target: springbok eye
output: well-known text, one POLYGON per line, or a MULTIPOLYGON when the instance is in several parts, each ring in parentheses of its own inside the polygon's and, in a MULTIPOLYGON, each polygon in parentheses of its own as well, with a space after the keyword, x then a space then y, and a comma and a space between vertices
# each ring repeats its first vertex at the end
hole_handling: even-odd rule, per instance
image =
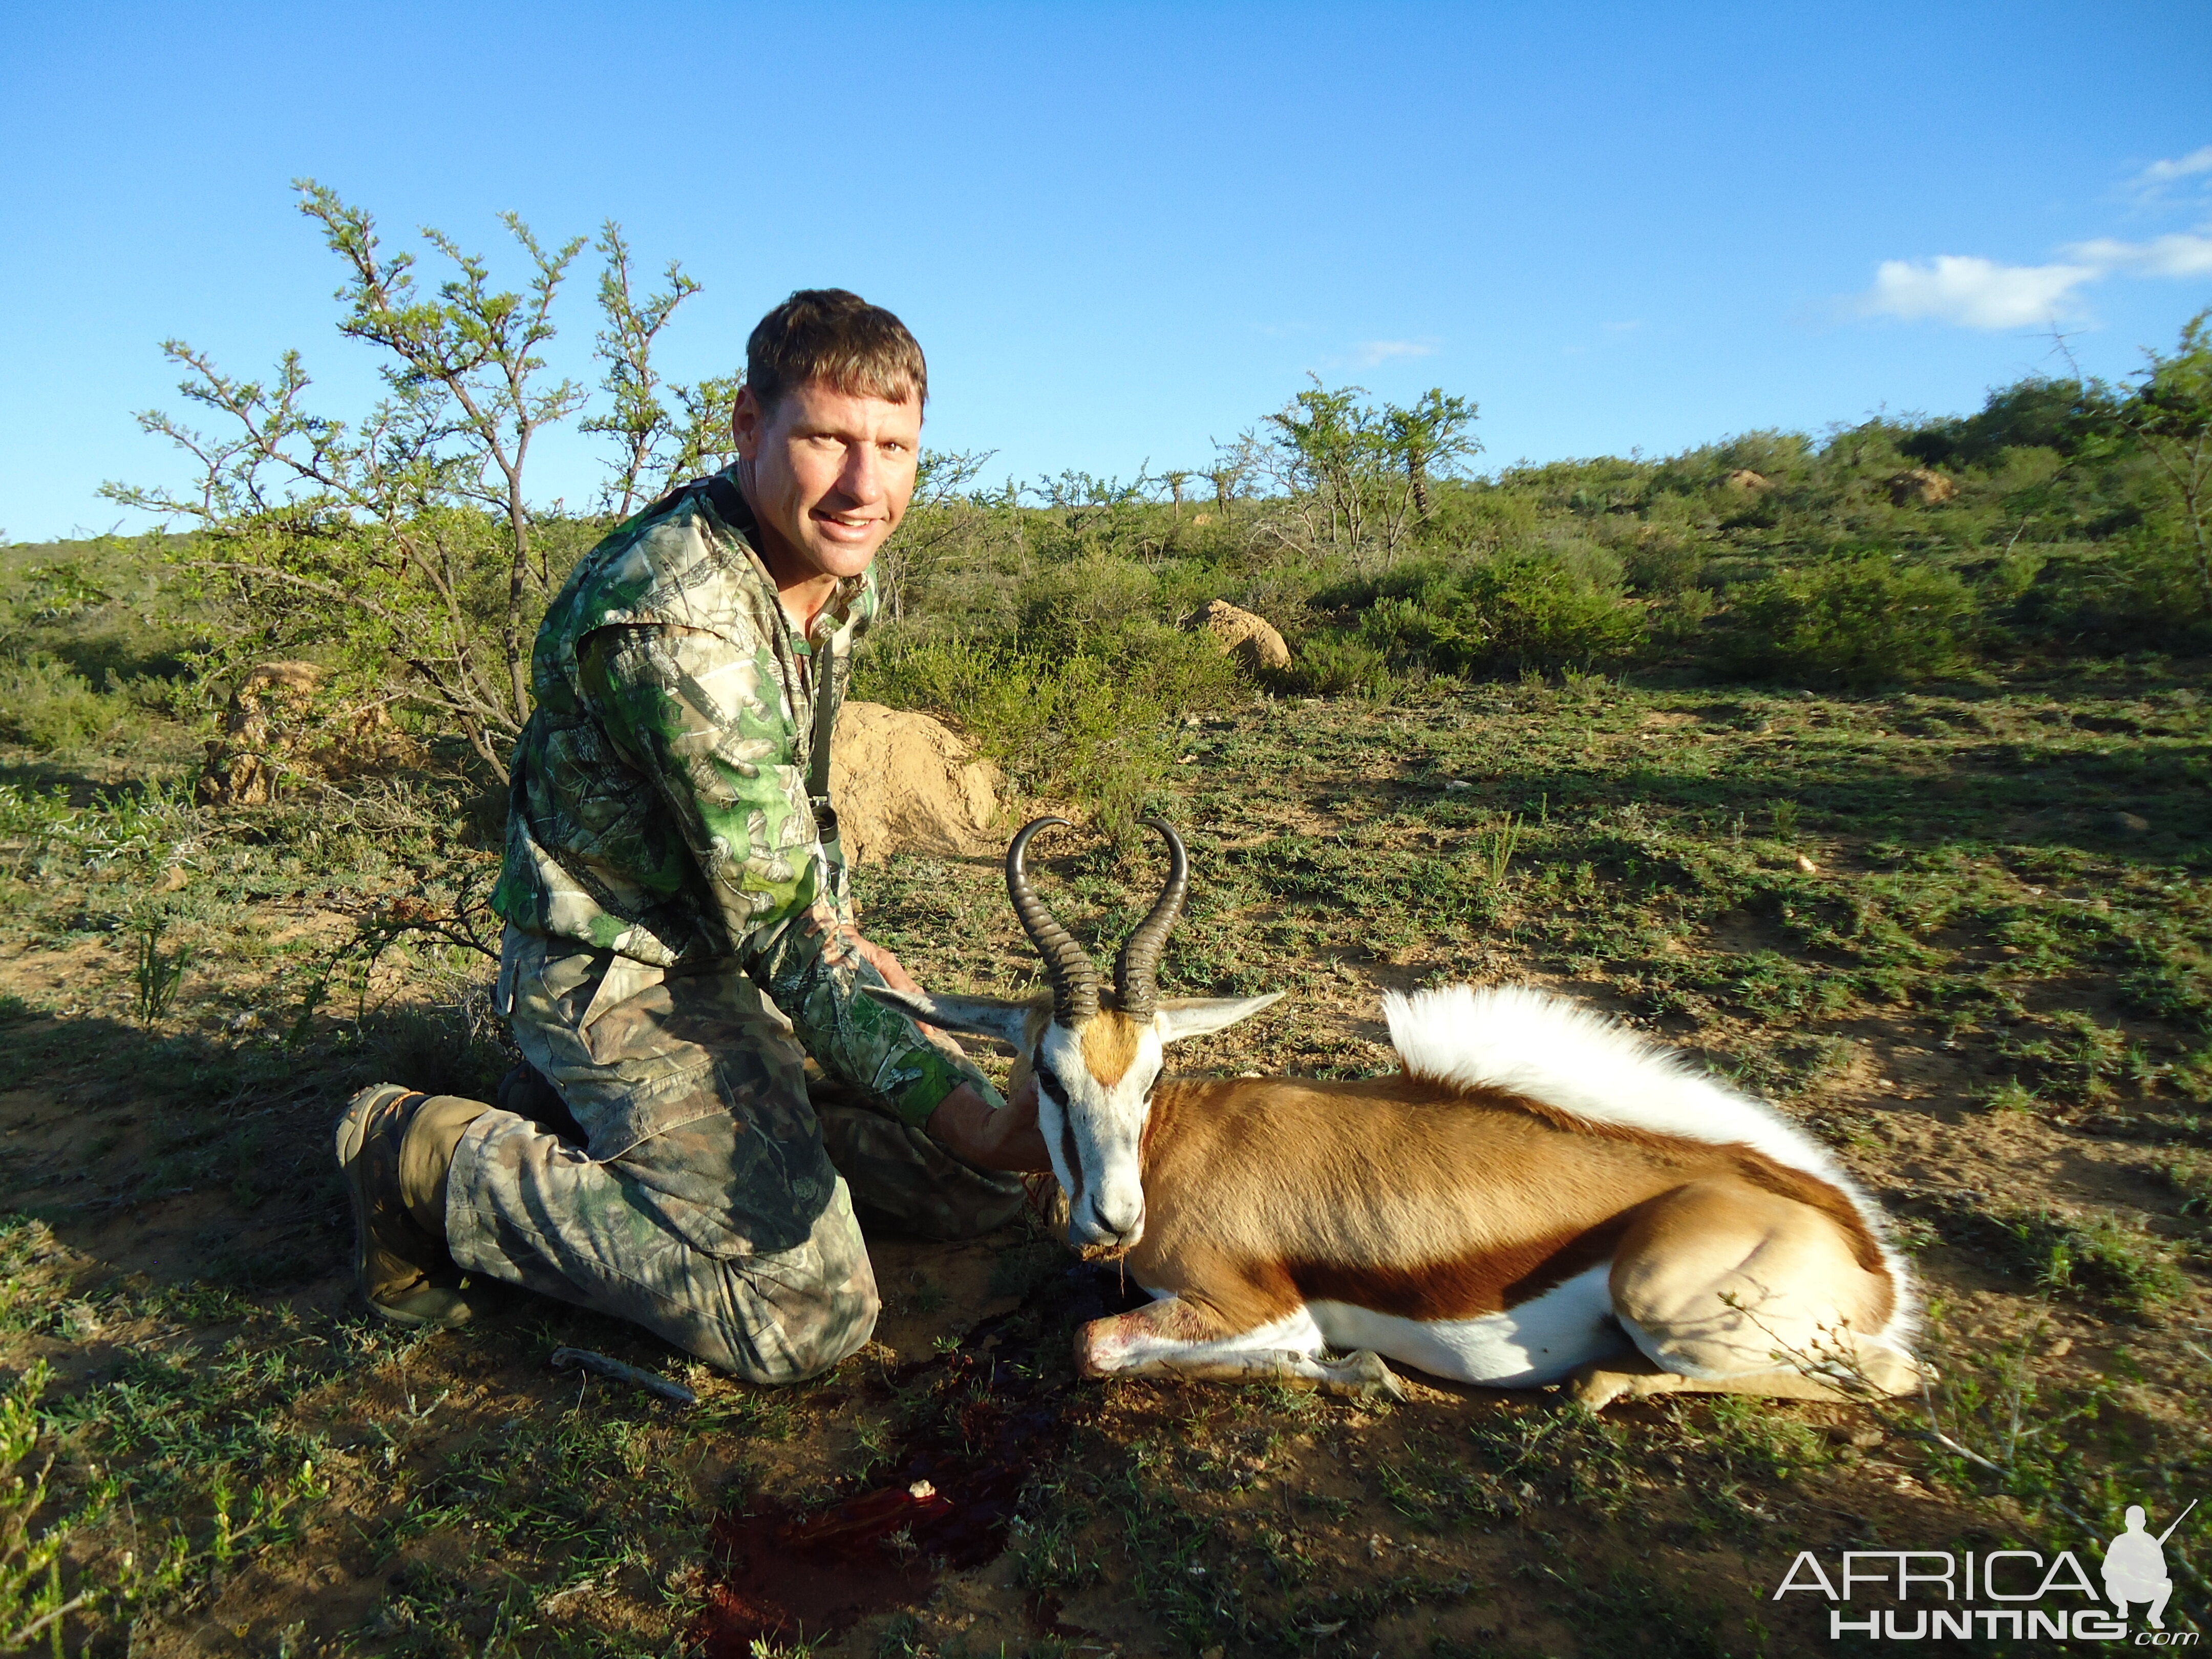
POLYGON ((1034 1066, 1034 1073, 1040 1088, 1055 1104, 1065 1109, 1068 1104, 1069 1097, 1065 1085, 1049 1065, 1040 1059, 1034 1066))

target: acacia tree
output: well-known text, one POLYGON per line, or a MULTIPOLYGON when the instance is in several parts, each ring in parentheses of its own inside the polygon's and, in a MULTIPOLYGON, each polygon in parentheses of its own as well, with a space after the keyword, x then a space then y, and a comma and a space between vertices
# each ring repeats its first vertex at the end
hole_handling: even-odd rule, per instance
POLYGON ((722 467, 735 453, 731 423, 743 371, 687 384, 663 382, 652 358, 655 343, 678 307, 702 287, 672 258, 664 273, 668 288, 638 302, 632 292, 629 250, 617 223, 609 220, 594 246, 605 260, 598 294, 605 324, 598 337, 598 353, 609 367, 602 383, 612 407, 579 423, 580 431, 612 436, 617 446, 613 472, 602 494, 602 506, 619 520, 655 498, 675 483, 722 467))
MULTIPOLYGON (((459 464, 451 473, 460 495, 504 514, 507 545, 507 588, 500 638, 517 729, 531 711, 524 604, 531 569, 531 514, 523 489, 528 451, 538 431, 579 410, 588 393, 568 379, 545 385, 539 379, 547 364, 538 350, 556 333, 550 314, 555 297, 585 239, 580 235, 549 252, 514 213, 500 217, 535 267, 525 295, 492 291, 486 262, 464 252, 444 233, 425 227, 422 237, 457 268, 433 301, 421 295, 411 275, 412 255, 380 258, 372 218, 313 180, 301 180, 301 210, 324 226, 327 245, 352 268, 341 296, 351 307, 339 331, 385 349, 390 359, 380 371, 394 391, 422 390, 436 395, 451 433, 462 441, 459 464)), ((543 587, 550 574, 541 567, 535 574, 543 587)))
POLYGON ((1286 500, 1306 545, 1346 550, 1358 565, 1389 562, 1428 508, 1428 484, 1480 448, 1466 428, 1476 418, 1473 403, 1433 388, 1410 409, 1364 404, 1364 387, 1328 388, 1314 375, 1311 385, 1263 422, 1267 434, 1247 433, 1234 451, 1235 460, 1267 478, 1286 500))
MULTIPOLYGON (((187 490, 105 484, 107 498, 197 527, 179 557, 199 580, 228 595, 241 625, 207 653, 203 667, 220 672, 248 654, 318 643, 330 647, 368 677, 400 683, 388 689, 445 719, 501 778, 507 749, 531 711, 527 656, 536 614, 557 580, 526 484, 533 440, 584 405, 587 389, 549 374, 543 350, 555 337, 554 305, 584 238, 549 249, 513 214, 501 220, 529 263, 520 292, 495 287, 488 264, 433 228, 422 236, 453 268, 433 294, 417 284, 413 253, 386 253, 371 216, 312 180, 301 180, 299 204, 347 268, 340 331, 380 349, 385 396, 363 418, 349 422, 307 410, 309 380, 299 352, 287 352, 268 382, 230 378, 205 354, 179 340, 164 343, 165 356, 187 370, 179 392, 218 418, 205 434, 158 410, 139 415, 142 428, 167 437, 191 457, 199 477, 187 490)), ((666 388, 685 412, 680 423, 663 402, 650 351, 671 313, 697 286, 671 265, 668 292, 631 303, 627 248, 611 222, 600 240, 611 268, 601 286, 612 413, 592 428, 616 434, 621 446, 610 499, 635 499, 653 471, 679 473, 728 441, 701 432, 702 422, 726 416, 735 380, 666 388)))
POLYGON ((172 339, 163 352, 190 372, 179 392, 223 417, 219 432, 206 435, 157 410, 139 415, 142 428, 168 437, 197 460, 202 475, 193 495, 109 483, 102 493, 125 505, 198 523, 181 559, 199 582, 232 599, 234 614, 252 620, 202 656, 203 672, 217 674, 244 657, 301 643, 331 642, 366 667, 389 659, 404 666, 415 697, 453 720, 480 757, 499 768, 495 738, 518 729, 509 686, 487 648, 485 618, 496 602, 485 586, 487 525, 483 514, 460 509, 462 461, 446 451, 441 400, 419 386, 398 389, 356 426, 307 413, 301 401, 310 383, 297 351, 285 353, 271 383, 231 379, 189 344, 172 339))
POLYGON ((658 489, 664 490, 674 483, 722 469, 736 458, 732 422, 738 394, 745 381, 742 369, 726 376, 705 377, 692 385, 672 385, 671 392, 683 413, 679 422, 672 417, 672 441, 665 454, 667 465, 658 489))
POLYGON ((1405 471, 1416 518, 1425 521, 1430 513, 1428 486, 1431 479, 1449 475, 1462 461, 1480 452, 1481 445, 1468 429, 1478 416, 1473 401, 1445 393, 1440 386, 1427 391, 1410 409, 1388 406, 1384 415, 1385 443, 1405 471))
POLYGON ((1215 465, 1203 474, 1213 488, 1217 509, 1225 520, 1231 512, 1236 495, 1251 470, 1249 461, 1236 446, 1218 449, 1215 465))
POLYGON ((1357 401, 1366 394, 1364 386, 1327 387, 1314 375, 1311 386, 1263 421, 1273 439, 1255 453, 1254 459, 1283 485, 1300 507, 1313 541, 1357 549, 1369 538, 1370 509, 1376 504, 1372 486, 1381 455, 1382 430, 1373 409, 1357 401))
POLYGON ((642 495, 647 477, 659 469, 672 421, 660 395, 664 388, 652 356, 654 343, 680 305, 702 286, 672 259, 664 271, 668 288, 637 303, 632 293, 629 250, 616 221, 605 221, 595 246, 605 260, 598 292, 605 324, 598 337, 599 354, 609 367, 601 386, 611 398, 611 408, 580 422, 580 431, 611 435, 617 441, 617 465, 603 495, 603 502, 617 519, 627 519, 642 495))

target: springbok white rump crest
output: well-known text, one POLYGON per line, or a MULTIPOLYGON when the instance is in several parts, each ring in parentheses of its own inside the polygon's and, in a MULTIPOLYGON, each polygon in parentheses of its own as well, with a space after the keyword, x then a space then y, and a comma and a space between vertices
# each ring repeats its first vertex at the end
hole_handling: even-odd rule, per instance
MULTIPOLYGON (((1409 994, 1388 992, 1382 1003, 1394 1044, 1408 1074, 1456 1088, 1486 1088, 1518 1096, 1590 1123, 1724 1146, 1743 1145, 1778 1164, 1814 1176, 1844 1194, 1863 1221, 1900 1287, 1911 1281, 1889 1240, 1886 1220, 1830 1152, 1768 1106, 1692 1070, 1680 1053, 1650 1041, 1611 1018, 1532 987, 1457 985, 1409 994)), ((1888 1328, 1901 1334, 1914 1328, 1917 1310, 1901 1303, 1888 1328)))

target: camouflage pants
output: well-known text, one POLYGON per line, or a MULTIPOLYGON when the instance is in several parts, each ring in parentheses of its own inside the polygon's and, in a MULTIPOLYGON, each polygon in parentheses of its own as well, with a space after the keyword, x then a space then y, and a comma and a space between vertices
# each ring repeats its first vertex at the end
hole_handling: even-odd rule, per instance
POLYGON ((742 974, 672 975, 606 952, 570 952, 509 928, 502 957, 499 996, 523 1054, 561 1095, 585 1139, 580 1146, 514 1113, 493 1109, 468 1127, 454 1155, 446 1199, 448 1244, 463 1267, 638 1323, 716 1366, 757 1382, 793 1382, 826 1370, 868 1340, 880 1306, 854 1200, 911 1231, 947 1239, 988 1231, 1018 1214, 1024 1198, 1018 1177, 974 1170, 866 1099, 808 1085, 804 1053, 761 993, 742 974))

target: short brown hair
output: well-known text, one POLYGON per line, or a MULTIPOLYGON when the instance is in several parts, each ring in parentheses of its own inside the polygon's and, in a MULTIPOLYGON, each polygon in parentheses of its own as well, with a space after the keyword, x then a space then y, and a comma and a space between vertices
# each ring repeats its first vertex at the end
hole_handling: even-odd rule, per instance
POLYGON ((844 393, 927 404, 927 367, 920 344, 896 315, 844 289, 799 289, 762 319, 747 343, 747 382, 764 414, 770 414, 787 390, 817 381, 844 393))

